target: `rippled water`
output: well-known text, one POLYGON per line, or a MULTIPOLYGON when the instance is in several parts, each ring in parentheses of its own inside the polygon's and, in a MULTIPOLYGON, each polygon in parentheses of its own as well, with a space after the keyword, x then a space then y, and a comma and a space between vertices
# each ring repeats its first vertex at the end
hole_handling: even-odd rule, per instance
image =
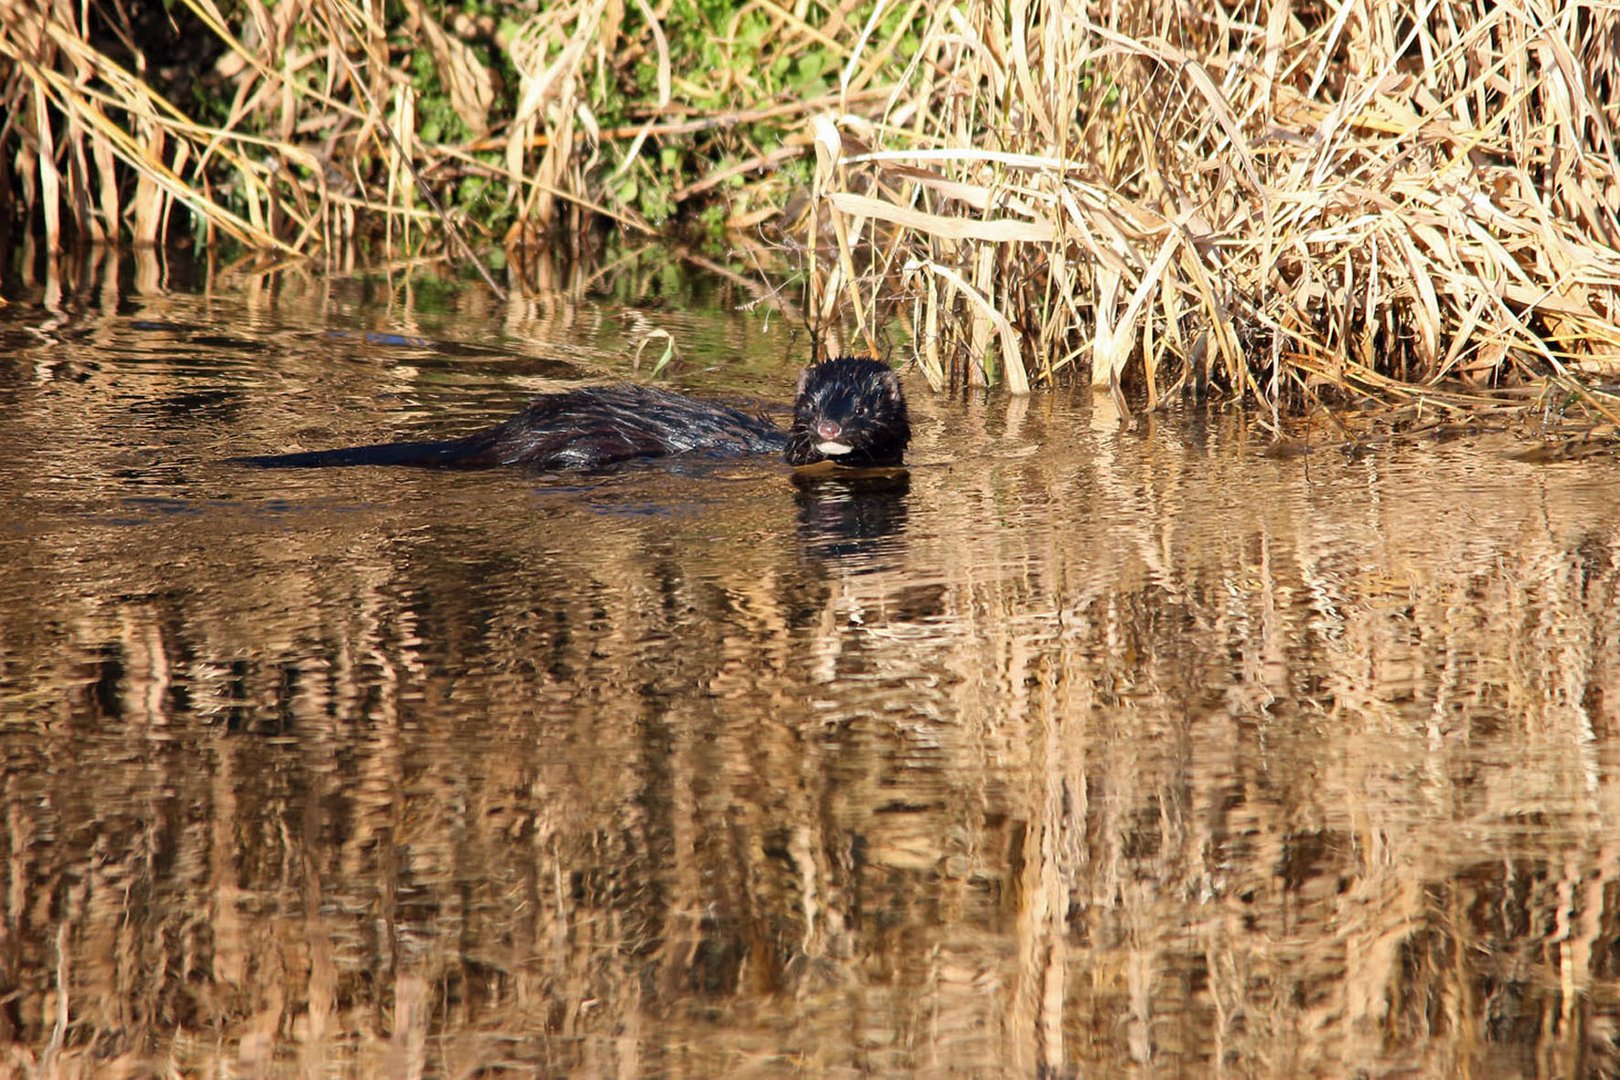
POLYGON ((582 478, 368 469, 264 473, 228 464, 231 455, 465 432, 563 379, 632 371, 635 347, 650 328, 673 333, 685 356, 663 379, 702 392, 786 398, 803 345, 723 284, 652 279, 629 298, 577 288, 500 308, 483 296, 288 276, 207 281, 196 293, 104 283, 59 297, 19 286, 0 319, 0 799, 0 1070, 70 1074, 719 1075, 1605 1075, 1620 1067, 1620 685, 1616 657, 1620 470, 1603 461, 1538 467, 1508 459, 1509 444, 1465 440, 1275 457, 1238 415, 1172 410, 1127 433, 1083 395, 937 397, 908 376, 917 433, 907 478, 863 484, 802 481, 775 460, 643 466, 582 478))

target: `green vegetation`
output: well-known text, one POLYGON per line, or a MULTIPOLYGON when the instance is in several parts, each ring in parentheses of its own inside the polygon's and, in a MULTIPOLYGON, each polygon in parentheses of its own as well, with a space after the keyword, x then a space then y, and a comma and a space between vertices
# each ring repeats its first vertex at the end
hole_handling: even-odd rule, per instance
POLYGON ((833 341, 874 343, 894 318, 907 323, 928 377, 1025 386, 1072 369, 1126 405, 1134 389, 1152 406, 1182 386, 1256 402, 1266 418, 1364 396, 1406 403, 1431 420, 1531 410, 1601 433, 1620 422, 1620 405, 1599 388, 1620 374, 1620 182, 1616 161, 1619 12, 1603 4, 1540 6, 1449 0, 1416 11, 1360 4, 982 4, 633 1, 430 8, 417 0, 376 8, 349 0, 181 1, 166 13, 141 0, 131 6, 10 5, 0 17, 0 52, 13 66, 0 134, 12 203, 49 245, 122 236, 155 243, 191 216, 206 235, 306 255, 358 240, 383 253, 523 247, 555 228, 605 223, 652 238, 676 220, 701 235, 757 240, 764 222, 805 261, 807 318, 833 341))

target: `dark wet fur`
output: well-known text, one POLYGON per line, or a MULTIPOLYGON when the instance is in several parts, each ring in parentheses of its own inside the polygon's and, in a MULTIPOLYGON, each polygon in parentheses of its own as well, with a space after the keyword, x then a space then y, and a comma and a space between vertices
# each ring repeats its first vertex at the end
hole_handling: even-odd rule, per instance
POLYGON ((499 425, 460 439, 437 442, 397 442, 302 453, 236 458, 235 462, 263 468, 282 468, 390 465, 459 469, 520 465, 542 470, 591 470, 629 459, 692 454, 725 457, 782 451, 791 465, 812 464, 825 458, 813 448, 815 423, 837 423, 860 452, 831 459, 847 465, 898 464, 910 433, 895 373, 878 361, 843 359, 809 367, 801 377, 793 430, 785 433, 767 419, 737 409, 658 388, 628 384, 570 390, 537 398, 526 409, 499 425), (801 434, 801 422, 812 425, 801 434))
POLYGON ((903 393, 896 373, 880 361, 862 358, 840 358, 806 368, 800 376, 793 421, 784 450, 785 461, 797 467, 828 460, 847 467, 899 466, 910 438, 909 418, 903 393), (830 440, 850 445, 850 452, 830 457, 816 448, 818 444, 830 440))

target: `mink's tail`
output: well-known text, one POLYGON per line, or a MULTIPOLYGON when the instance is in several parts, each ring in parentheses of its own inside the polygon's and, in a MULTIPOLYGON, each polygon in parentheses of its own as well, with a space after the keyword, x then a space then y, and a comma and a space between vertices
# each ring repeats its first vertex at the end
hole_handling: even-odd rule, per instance
POLYGON ((273 455, 228 458, 230 463, 265 469, 294 468, 320 468, 366 466, 411 466, 431 468, 463 468, 479 466, 478 449, 465 440, 385 443, 318 451, 273 455))

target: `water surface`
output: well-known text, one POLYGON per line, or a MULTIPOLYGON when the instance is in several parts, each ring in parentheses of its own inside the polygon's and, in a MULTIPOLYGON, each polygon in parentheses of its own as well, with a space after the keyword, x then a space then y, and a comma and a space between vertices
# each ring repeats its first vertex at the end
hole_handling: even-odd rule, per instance
POLYGON ((658 380, 704 393, 786 398, 803 345, 720 283, 679 283, 652 305, 580 287, 502 307, 472 290, 418 305, 406 287, 294 278, 205 280, 202 291, 120 286, 116 275, 78 293, 16 287, 0 321, 0 773, 0 1070, 67 1074, 498 1075, 1600 1075, 1619 1068, 1620 684, 1616 650, 1620 471, 1607 462, 1530 466, 1483 438, 1275 457, 1241 415, 1172 410, 1124 432, 1083 394, 935 396, 908 375, 917 435, 908 476, 877 483, 805 482, 773 459, 636 466, 592 477, 375 469, 256 471, 229 464, 230 455, 455 434, 510 413, 530 394, 580 377, 651 377, 633 356, 649 328, 673 333, 684 357, 658 380))

